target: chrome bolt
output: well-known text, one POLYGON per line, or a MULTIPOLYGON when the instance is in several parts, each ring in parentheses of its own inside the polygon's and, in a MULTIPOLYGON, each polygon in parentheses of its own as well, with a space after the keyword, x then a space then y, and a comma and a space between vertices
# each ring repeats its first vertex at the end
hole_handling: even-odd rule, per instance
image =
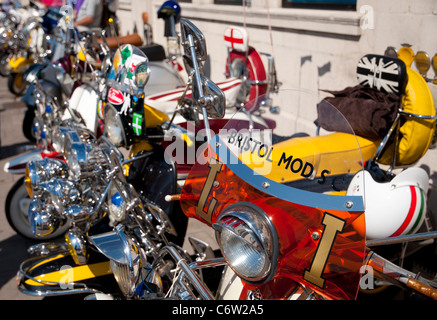
POLYGON ((318 240, 320 236, 318 232, 314 232, 311 234, 311 238, 314 240, 318 240))

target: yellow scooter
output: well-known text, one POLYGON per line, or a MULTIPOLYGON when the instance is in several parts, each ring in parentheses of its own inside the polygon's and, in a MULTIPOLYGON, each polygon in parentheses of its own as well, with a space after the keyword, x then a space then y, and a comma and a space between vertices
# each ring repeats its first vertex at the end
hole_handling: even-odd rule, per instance
POLYGON ((19 40, 18 45, 14 52, 11 56, 6 67, 9 73, 8 78, 8 87, 11 93, 21 96, 27 88, 27 84, 24 78, 25 72, 32 66, 40 62, 46 57, 47 53, 48 45, 45 39, 45 33, 41 23, 34 19, 30 19, 24 26, 22 31, 18 34, 19 40))

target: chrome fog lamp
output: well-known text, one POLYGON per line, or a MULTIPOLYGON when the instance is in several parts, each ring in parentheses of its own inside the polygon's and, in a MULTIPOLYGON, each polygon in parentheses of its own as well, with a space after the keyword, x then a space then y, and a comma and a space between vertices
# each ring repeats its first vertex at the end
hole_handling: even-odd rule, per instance
POLYGON ((88 255, 87 250, 86 241, 81 231, 74 228, 68 230, 65 236, 65 240, 69 251, 74 261, 78 265, 82 265, 87 263, 88 259, 88 255))
POLYGON ((63 224, 61 219, 56 215, 56 211, 52 205, 44 205, 44 211, 40 204, 39 199, 33 199, 29 207, 29 211, 28 218, 33 234, 38 237, 43 237, 47 236, 51 234, 58 228, 63 224))
POLYGON ((276 231, 273 225, 265 213, 258 207, 250 203, 243 202, 230 206, 221 213, 213 227, 216 231, 216 236, 222 253, 229 265, 239 277, 248 282, 253 283, 261 283, 269 281, 275 274, 279 249, 276 231))
POLYGON ((126 236, 121 225, 117 225, 114 231, 109 232, 93 236, 90 236, 90 240, 97 249, 110 260, 110 265, 115 278, 123 294, 131 298, 135 292, 136 285, 142 266, 142 262, 138 247, 136 243, 133 240, 126 236))
POLYGON ((43 199, 47 200, 46 202, 50 203, 57 210, 58 214, 63 215, 66 207, 74 203, 79 199, 81 194, 79 190, 74 183, 68 180, 63 180, 54 178, 47 182, 41 183, 40 185, 43 191, 43 199))
POLYGON ((127 141, 126 142, 126 137, 123 124, 120 115, 114 106, 107 104, 104 111, 105 117, 105 124, 103 134, 114 146, 118 147, 125 146, 127 141))
POLYGON ((79 135, 79 133, 75 130, 70 128, 70 130, 66 130, 66 131, 63 136, 64 141, 62 145, 63 145, 63 149, 59 152, 63 152, 65 159, 67 156, 67 152, 70 147, 72 143, 77 142, 81 142, 79 135))
POLYGON ((91 147, 87 144, 83 142, 70 142, 66 147, 66 161, 68 165, 68 169, 69 175, 72 179, 78 179, 84 176, 84 170, 83 170, 87 163, 87 155, 91 147))
POLYGON ((77 132, 68 127, 59 126, 55 126, 53 129, 52 136, 52 143, 53 147, 56 152, 63 153, 64 151, 65 146, 65 142, 68 134, 69 138, 75 142, 79 142, 80 141, 79 136, 77 132))
POLYGON ((31 161, 26 165, 25 176, 25 182, 27 191, 30 197, 38 194, 41 192, 41 188, 40 184, 48 181, 53 178, 66 178, 68 170, 67 164, 61 160, 47 158, 37 161, 31 161))
POLYGON ((79 222, 81 221, 88 220, 91 216, 93 212, 93 208, 89 206, 76 204, 72 204, 65 208, 64 213, 66 217, 75 222, 79 222))
POLYGON ((111 221, 121 222, 126 216, 127 205, 126 192, 119 180, 113 180, 109 188, 108 193, 108 201, 109 217, 111 221))

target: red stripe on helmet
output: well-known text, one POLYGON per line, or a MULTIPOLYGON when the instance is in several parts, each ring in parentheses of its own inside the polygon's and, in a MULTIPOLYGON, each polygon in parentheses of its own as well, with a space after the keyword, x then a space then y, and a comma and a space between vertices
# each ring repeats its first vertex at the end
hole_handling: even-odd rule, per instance
POLYGON ((410 186, 411 194, 412 196, 410 208, 406 218, 403 223, 397 231, 393 234, 392 233, 392 237, 395 237, 401 235, 406 229, 412 220, 416 209, 417 203, 417 195, 416 190, 414 186, 410 186))

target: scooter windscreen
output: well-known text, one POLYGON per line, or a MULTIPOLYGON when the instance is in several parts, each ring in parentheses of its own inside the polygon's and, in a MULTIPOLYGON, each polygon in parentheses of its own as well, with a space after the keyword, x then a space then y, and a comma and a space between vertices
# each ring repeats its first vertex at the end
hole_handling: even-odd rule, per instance
MULTIPOLYGON (((273 103, 281 106, 281 113, 277 115, 265 113, 265 117, 276 123, 274 129, 258 127, 238 112, 205 147, 187 177, 181 196, 182 208, 187 216, 198 219, 215 229, 218 244, 224 257, 231 268, 243 281, 245 290, 253 291, 254 286, 264 294, 264 298, 285 299, 290 297, 293 287, 292 282, 311 288, 328 299, 354 299, 357 293, 365 252, 364 199, 360 196, 347 196, 347 190, 354 176, 354 183, 360 180, 360 174, 363 169, 363 156, 367 159, 368 155, 362 153, 360 146, 362 138, 356 136, 344 116, 319 94, 292 90, 283 90, 273 97, 273 103)), ((357 187, 363 188, 363 184, 358 182, 357 187)), ((245 298, 243 291, 239 298, 245 298)))

